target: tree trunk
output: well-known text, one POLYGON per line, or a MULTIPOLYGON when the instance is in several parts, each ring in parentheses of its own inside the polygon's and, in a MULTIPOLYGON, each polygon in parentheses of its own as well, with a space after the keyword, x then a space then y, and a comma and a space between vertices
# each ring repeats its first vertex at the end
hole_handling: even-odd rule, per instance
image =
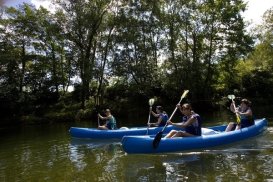
POLYGON ((20 79, 19 92, 22 93, 23 87, 24 77, 25 73, 26 59, 25 44, 24 40, 22 43, 22 53, 21 57, 22 65, 22 69, 20 79))

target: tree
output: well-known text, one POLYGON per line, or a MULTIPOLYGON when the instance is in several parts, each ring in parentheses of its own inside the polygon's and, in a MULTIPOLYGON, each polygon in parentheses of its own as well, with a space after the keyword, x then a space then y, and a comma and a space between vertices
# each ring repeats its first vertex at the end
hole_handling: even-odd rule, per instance
POLYGON ((273 29, 272 27, 273 23, 273 9, 271 8, 264 13, 263 19, 263 23, 257 26, 254 30, 257 35, 257 43, 253 52, 249 55, 248 59, 240 61, 236 69, 239 74, 240 74, 241 82, 239 82, 241 86, 241 92, 248 96, 255 97, 259 97, 261 96, 266 97, 270 97, 273 90, 273 82, 272 78, 273 66, 273 57, 272 59, 273 51, 273 37, 272 33, 273 29))
POLYGON ((95 64, 97 45, 98 41, 98 36, 101 31, 100 29, 102 25, 104 17, 106 16, 107 12, 111 10, 112 1, 108 0, 87 1, 83 0, 76 1, 72 0, 67 1, 61 0, 56 2, 61 6, 60 11, 63 11, 67 19, 66 24, 66 31, 67 39, 71 42, 73 51, 77 56, 77 65, 82 84, 81 94, 81 98, 82 108, 86 107, 85 106, 85 100, 89 98, 90 94, 89 88, 90 89, 89 85, 93 77, 93 73, 95 64))
POLYGON ((241 1, 234 1, 227 0, 223 1, 174 1, 168 2, 166 7, 169 7, 165 13, 167 21, 170 25, 165 32, 169 32, 168 50, 172 52, 165 62, 168 68, 166 87, 171 87, 176 89, 176 93, 180 91, 182 86, 189 89, 193 92, 192 95, 195 99, 205 99, 217 91, 216 88, 223 83, 227 86, 223 87, 228 90, 231 86, 233 76, 235 63, 241 57, 246 56, 252 47, 252 38, 244 31, 245 25, 241 16, 240 12, 245 10, 245 4, 241 1))
POLYGON ((272 36, 273 28, 273 8, 271 8, 264 13, 263 18, 263 23, 257 27, 258 37, 258 43, 255 48, 255 50, 252 57, 250 58, 254 61, 263 69, 270 70, 268 71, 273 71, 273 56, 272 58, 273 52, 273 34, 272 36))
POLYGON ((162 3, 159 1, 129 1, 127 5, 125 2, 124 7, 119 9, 119 15, 117 18, 117 28, 116 32, 119 32, 114 37, 114 59, 111 65, 113 70, 113 74, 119 77, 124 77, 128 85, 132 86, 132 89, 140 93, 146 93, 148 94, 153 87, 160 87, 160 74, 159 63, 160 53, 159 51, 162 45, 160 36, 163 34, 162 25, 160 18, 160 13, 158 7, 162 3))

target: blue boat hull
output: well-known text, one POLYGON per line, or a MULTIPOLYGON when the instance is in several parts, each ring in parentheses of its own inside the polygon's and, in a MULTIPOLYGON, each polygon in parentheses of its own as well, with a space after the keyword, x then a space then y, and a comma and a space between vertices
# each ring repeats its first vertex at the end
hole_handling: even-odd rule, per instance
POLYGON ((155 136, 124 136, 122 140, 122 144, 123 150, 127 153, 166 153, 197 149, 203 149, 231 143, 246 139, 257 135, 261 133, 266 129, 267 125, 267 119, 260 119, 255 121, 255 125, 239 130, 228 132, 224 132, 226 125, 212 127, 209 129, 213 129, 215 131, 214 134, 204 135, 196 137, 189 137, 167 138, 169 139, 162 138, 157 148, 154 149, 152 144, 155 136))
MULTIPOLYGON (((75 138, 92 139, 122 139, 123 136, 127 136, 128 135, 132 136, 147 135, 147 127, 140 127, 123 129, 113 130, 99 130, 95 128, 85 128, 75 127, 71 127, 69 131, 71 136, 75 138)), ((149 128, 148 133, 150 135, 154 135, 156 134, 164 128, 162 127, 151 127, 153 128, 149 128)), ((178 129, 172 126, 167 126, 164 131, 164 133, 166 133, 173 129, 178 129)))

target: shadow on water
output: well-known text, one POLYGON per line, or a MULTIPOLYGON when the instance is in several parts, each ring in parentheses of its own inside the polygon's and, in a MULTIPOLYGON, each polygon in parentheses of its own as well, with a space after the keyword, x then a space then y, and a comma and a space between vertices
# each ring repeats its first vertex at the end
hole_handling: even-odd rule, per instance
POLYGON ((101 140, 91 139, 83 139, 75 138, 71 138, 71 140, 70 145, 74 147, 86 147, 90 149, 100 148, 101 147, 115 145, 120 144, 120 140, 116 139, 101 140))

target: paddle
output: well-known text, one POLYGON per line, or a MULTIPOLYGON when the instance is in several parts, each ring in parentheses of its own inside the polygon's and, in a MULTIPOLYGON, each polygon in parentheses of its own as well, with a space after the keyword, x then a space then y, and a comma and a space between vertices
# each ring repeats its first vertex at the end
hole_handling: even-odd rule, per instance
MULTIPOLYGON (((163 131, 158 132, 155 137, 153 141, 153 148, 157 148, 161 140, 163 132, 165 129, 167 125, 167 121, 165 125, 162 130, 163 131)), ((184 98, 185 98, 189 91, 190 90, 185 90, 182 95, 180 99, 180 100, 177 105, 179 105, 183 99, 184 98)), ((168 120, 171 120, 177 109, 177 106, 176 106, 173 112, 168 120)))
MULTIPOLYGON (((147 128, 147 132, 146 135, 148 135, 149 126, 150 122, 150 119, 151 111, 149 111, 148 121, 147 126, 148 124, 147 128)), ((153 106, 155 99, 149 99, 149 104, 150 108, 149 109, 153 106)))
MULTIPOLYGON (((234 99, 235 99, 235 95, 228 95, 228 98, 231 99, 234 109, 236 109, 234 99)), ((236 120, 239 125, 240 122, 240 115, 239 114, 235 112, 236 116, 236 120)))

